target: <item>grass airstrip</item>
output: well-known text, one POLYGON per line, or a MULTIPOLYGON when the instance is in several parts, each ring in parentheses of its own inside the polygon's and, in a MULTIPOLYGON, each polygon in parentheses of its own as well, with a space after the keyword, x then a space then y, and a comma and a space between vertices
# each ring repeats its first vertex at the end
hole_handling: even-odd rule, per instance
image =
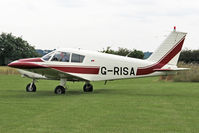
POLYGON ((32 80, 25 78, 21 78, 20 75, 8 75, 0 74, 0 133, 83 133, 199 133, 199 83, 159 81, 159 77, 151 78, 146 78, 122 80, 108 82, 106 86, 103 82, 94 82, 94 93, 85 93, 81 90, 84 83, 80 82, 76 83, 68 83, 68 92, 64 95, 55 95, 53 91, 55 87, 59 84, 59 81, 55 81, 41 80, 36 83, 37 87, 37 93, 29 93, 25 92, 25 86, 32 80))

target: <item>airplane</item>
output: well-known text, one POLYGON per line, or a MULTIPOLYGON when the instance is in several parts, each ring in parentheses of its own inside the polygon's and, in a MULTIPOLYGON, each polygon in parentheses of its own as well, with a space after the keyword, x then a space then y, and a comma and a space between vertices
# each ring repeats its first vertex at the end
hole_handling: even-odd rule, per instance
POLYGON ((189 68, 178 68, 177 64, 182 47, 187 33, 181 32, 177 32, 175 26, 174 29, 149 58, 145 60, 127 57, 97 52, 79 49, 73 49, 69 48, 65 49, 59 49, 55 50, 40 58, 32 58, 20 59, 11 63, 7 66, 17 68, 20 73, 25 77, 31 78, 33 81, 26 86, 26 92, 36 92, 36 87, 35 83, 37 79, 60 80, 60 84, 54 90, 54 94, 65 94, 66 90, 65 86, 67 81, 81 81, 85 82, 83 89, 84 92, 93 92, 93 85, 89 82, 98 81, 105 81, 105 82, 114 80, 134 78, 165 75, 173 74, 179 71, 186 70, 189 68))

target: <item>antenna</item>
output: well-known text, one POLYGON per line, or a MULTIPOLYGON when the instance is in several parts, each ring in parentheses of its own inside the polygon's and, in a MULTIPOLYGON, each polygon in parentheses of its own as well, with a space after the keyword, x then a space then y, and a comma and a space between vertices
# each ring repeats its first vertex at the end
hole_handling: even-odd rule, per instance
POLYGON ((128 57, 133 51, 131 51, 124 57, 128 57))

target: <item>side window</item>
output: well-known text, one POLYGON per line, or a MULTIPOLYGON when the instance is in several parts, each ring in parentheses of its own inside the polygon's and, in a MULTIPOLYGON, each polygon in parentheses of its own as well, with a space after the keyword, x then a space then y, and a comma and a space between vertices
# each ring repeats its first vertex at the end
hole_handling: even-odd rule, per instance
POLYGON ((72 53, 72 57, 71 62, 75 62, 82 63, 85 57, 85 56, 77 54, 72 53))
POLYGON ((70 53, 62 52, 61 55, 63 63, 64 62, 69 62, 70 58, 70 53))
POLYGON ((69 62, 70 58, 70 53, 64 52, 56 52, 51 61, 56 61, 65 62, 69 62))

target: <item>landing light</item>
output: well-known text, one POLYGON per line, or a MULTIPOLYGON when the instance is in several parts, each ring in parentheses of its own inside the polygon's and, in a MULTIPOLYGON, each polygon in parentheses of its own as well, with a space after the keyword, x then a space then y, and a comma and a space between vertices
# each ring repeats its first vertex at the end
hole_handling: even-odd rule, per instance
POLYGON ((176 26, 174 26, 174 31, 176 31, 176 26))

